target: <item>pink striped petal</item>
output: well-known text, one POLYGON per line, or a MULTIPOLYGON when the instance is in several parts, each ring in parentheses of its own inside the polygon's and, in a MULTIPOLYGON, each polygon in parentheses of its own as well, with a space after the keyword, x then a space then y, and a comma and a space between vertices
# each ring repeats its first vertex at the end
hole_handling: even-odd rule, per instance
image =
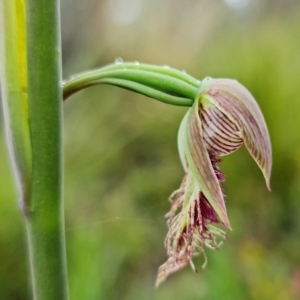
POLYGON ((199 111, 199 115, 202 122, 203 138, 207 148, 210 153, 213 153, 218 156, 226 155, 231 153, 235 151, 242 145, 243 141, 239 130, 235 123, 234 123, 211 102, 204 98, 200 98, 199 111))
POLYGON ((202 124, 199 115, 199 101, 195 100, 193 107, 189 110, 186 130, 186 141, 185 154, 189 170, 195 178, 199 187, 218 216, 220 220, 227 228, 231 229, 227 214, 226 208, 221 187, 212 165, 203 137, 202 124))
POLYGON ((212 79, 210 80, 204 80, 201 89, 201 98, 209 100, 237 126, 242 135, 243 142, 251 155, 259 166, 265 178, 268 189, 270 190, 270 181, 272 162, 271 144, 266 124, 264 118, 258 105, 253 97, 247 89, 235 80, 225 79, 212 79))

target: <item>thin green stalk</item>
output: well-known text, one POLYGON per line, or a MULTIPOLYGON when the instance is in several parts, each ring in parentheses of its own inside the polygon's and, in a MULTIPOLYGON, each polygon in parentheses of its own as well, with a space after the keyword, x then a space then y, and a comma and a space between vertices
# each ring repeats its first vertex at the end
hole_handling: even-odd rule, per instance
POLYGON ((63 201, 62 138, 62 108, 61 71, 61 60, 59 0, 27 0, 27 47, 28 69, 28 94, 29 122, 31 138, 33 164, 32 169, 32 194, 30 212, 26 215, 31 262, 31 266, 34 294, 35 300, 63 300, 68 299, 64 224, 63 201))
POLYGON ((127 63, 118 63, 77 75, 65 82, 63 91, 64 93, 64 100, 74 93, 87 87, 99 84, 110 84, 134 91, 166 103, 179 106, 192 106, 193 102, 197 95, 200 87, 200 81, 187 74, 172 68, 163 66, 154 66, 145 64, 127 63))

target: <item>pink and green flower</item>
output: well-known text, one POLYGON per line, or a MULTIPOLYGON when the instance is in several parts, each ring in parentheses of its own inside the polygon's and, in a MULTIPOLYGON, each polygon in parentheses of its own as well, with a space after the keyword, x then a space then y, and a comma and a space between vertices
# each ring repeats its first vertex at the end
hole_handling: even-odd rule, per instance
POLYGON ((166 217, 169 230, 165 242, 168 258, 166 262, 158 269, 157 285, 164 281, 168 275, 175 272, 190 263, 192 269, 196 270, 192 261, 193 257, 200 254, 204 255, 206 261, 204 246, 215 250, 220 246, 227 235, 220 227, 231 228, 226 209, 223 190, 221 184, 225 179, 217 164, 221 161, 218 157, 234 153, 243 143, 260 168, 265 178, 268 189, 270 190, 270 178, 272 162, 271 145, 266 123, 260 109, 255 100, 248 90, 235 80, 223 79, 213 79, 207 78, 202 83, 198 96, 193 105, 186 114, 180 126, 178 140, 179 154, 186 174, 179 189, 170 196, 171 208, 166 217))

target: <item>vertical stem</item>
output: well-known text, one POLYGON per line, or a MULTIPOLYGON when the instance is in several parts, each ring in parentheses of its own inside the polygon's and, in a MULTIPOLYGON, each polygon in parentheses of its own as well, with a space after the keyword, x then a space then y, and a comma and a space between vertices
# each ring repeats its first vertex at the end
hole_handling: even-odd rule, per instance
POLYGON ((3 108, 5 122, 7 141, 9 147, 11 159, 14 168, 15 178, 19 189, 20 203, 21 207, 26 210, 30 204, 31 176, 31 169, 32 165, 31 156, 31 145, 28 118, 27 82, 26 45, 25 10, 25 0, 16 0, 12 1, 0 0, 0 73, 3 108))
POLYGON ((31 266, 34 294, 36 300, 63 300, 68 299, 64 225, 63 202, 63 190, 62 185, 63 181, 62 158, 62 108, 61 67, 60 25, 59 0, 27 0, 27 47, 28 69, 28 92, 29 122, 32 150, 32 177, 31 204, 30 211, 26 216, 31 262, 31 266))

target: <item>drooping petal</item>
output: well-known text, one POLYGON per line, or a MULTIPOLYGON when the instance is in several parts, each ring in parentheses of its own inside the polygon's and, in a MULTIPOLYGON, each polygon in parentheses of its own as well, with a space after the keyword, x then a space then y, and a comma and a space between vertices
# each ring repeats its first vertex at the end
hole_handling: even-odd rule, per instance
POLYGON ((181 134, 186 137, 186 140, 183 139, 184 151, 189 170, 191 171, 196 180, 200 190, 201 190, 214 210, 217 214, 220 220, 227 228, 231 229, 227 214, 227 213, 222 190, 218 179, 213 168, 206 145, 203 138, 203 134, 200 117, 199 116, 199 101, 196 99, 192 108, 188 111, 187 120, 183 124, 182 132, 181 134))
POLYGON ((242 135, 243 141, 249 152, 260 168, 265 178, 268 189, 270 189, 270 180, 272 161, 271 145, 266 123, 258 105, 253 97, 247 89, 235 80, 225 79, 212 79, 210 80, 204 80, 200 91, 201 97, 210 101, 232 121, 236 124, 242 135))

